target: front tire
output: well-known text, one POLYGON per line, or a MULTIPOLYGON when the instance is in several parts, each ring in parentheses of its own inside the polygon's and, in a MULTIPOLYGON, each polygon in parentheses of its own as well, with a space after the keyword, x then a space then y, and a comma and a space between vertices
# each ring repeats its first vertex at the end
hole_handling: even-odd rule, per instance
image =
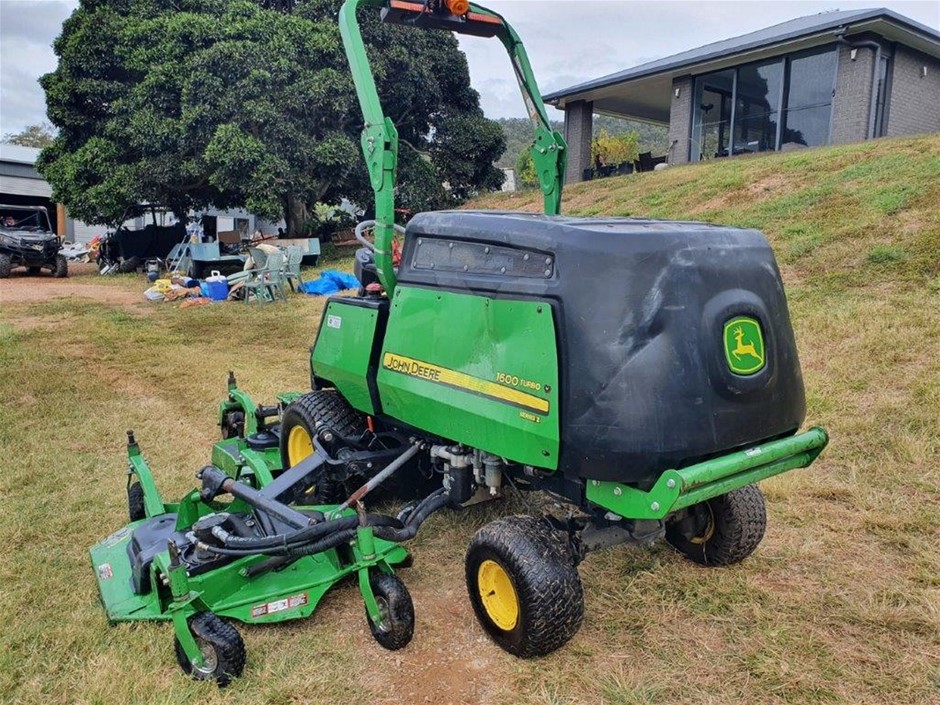
POLYGON ((58 278, 66 278, 68 275, 68 263, 66 257, 63 255, 56 255, 53 271, 53 277, 58 278))
POLYGON ((10 275, 13 267, 11 258, 6 255, 0 254, 0 278, 8 278, 10 275))
POLYGON ((705 566, 726 566, 739 562, 748 556, 757 548, 765 533, 767 521, 765 500, 759 488, 754 485, 748 485, 690 507, 681 518, 668 524, 666 528, 666 540, 679 552, 692 561, 705 566))
POLYGON ((383 573, 376 573, 369 577, 371 587, 382 614, 382 620, 376 624, 366 615, 372 635, 380 645, 389 650, 398 650, 406 646, 413 638, 415 619, 412 599, 403 581, 395 575, 383 573))
POLYGON ((313 439, 323 424, 344 437, 357 437, 362 435, 366 429, 366 423, 363 416, 349 405, 344 398, 334 391, 328 390, 318 390, 304 394, 289 405, 284 412, 281 422, 281 454, 285 469, 295 465, 313 452, 313 439), (292 432, 294 437, 293 448, 291 444, 292 432))
POLYGON ((204 657, 204 664, 196 666, 187 656, 177 637, 173 639, 177 661, 184 672, 197 680, 215 680, 220 687, 228 685, 232 679, 240 676, 244 668, 246 657, 244 643, 238 632, 232 625, 210 612, 198 612, 189 619, 189 627, 204 657))
POLYGON ((533 517, 517 516, 497 520, 481 528, 471 541, 466 558, 466 582, 471 603, 479 621, 491 638, 501 647, 510 653, 525 658, 545 655, 560 648, 576 634, 583 620, 584 612, 583 590, 573 557, 547 524, 533 517))

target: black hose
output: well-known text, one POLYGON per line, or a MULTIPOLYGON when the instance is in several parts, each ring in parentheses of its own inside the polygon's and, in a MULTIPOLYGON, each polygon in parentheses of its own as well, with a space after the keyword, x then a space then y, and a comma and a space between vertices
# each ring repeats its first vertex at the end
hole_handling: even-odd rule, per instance
MULTIPOLYGON (((252 553, 265 552, 269 549, 287 549, 297 546, 311 543, 335 532, 357 527, 360 519, 356 516, 350 516, 328 521, 291 533, 255 538, 244 538, 236 536, 229 536, 225 542, 225 548, 231 550, 248 551, 252 553)), ((376 514, 367 514, 366 519, 366 525, 399 528, 403 525, 394 517, 376 514)))
POLYGON ((314 555, 333 548, 350 541, 357 535, 357 528, 335 532, 315 542, 307 544, 297 547, 293 547, 288 550, 286 555, 293 557, 298 557, 314 555))
POLYGON ((400 543, 409 540, 415 536, 421 525, 430 515, 446 506, 450 500, 445 491, 441 490, 434 493, 421 502, 408 519, 404 527, 400 529, 388 526, 380 526, 375 528, 375 535, 384 540, 400 543))

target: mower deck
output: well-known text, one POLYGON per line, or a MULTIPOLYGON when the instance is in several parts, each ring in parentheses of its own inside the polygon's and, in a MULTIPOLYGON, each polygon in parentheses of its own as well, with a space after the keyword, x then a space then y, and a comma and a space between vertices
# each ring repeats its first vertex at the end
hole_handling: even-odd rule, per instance
MULTIPOLYGON (((207 573, 189 578, 189 600, 201 602, 204 607, 217 615, 248 623, 271 623, 309 617, 328 590, 345 578, 370 564, 398 565, 409 560, 409 552, 399 545, 376 538, 374 558, 364 561, 352 552, 344 558, 336 549, 298 559, 286 568, 269 571, 254 577, 245 576, 251 567, 265 561, 264 555, 242 558, 207 573)), ((151 577, 151 590, 145 595, 135 594, 132 584, 132 571, 127 550, 134 530, 152 519, 144 519, 127 525, 94 546, 90 552, 102 603, 110 622, 172 619, 172 596, 151 577)), ((170 563, 168 553, 164 551, 154 559, 154 565, 170 563)), ((336 508, 332 505, 304 508, 328 512, 336 508)), ((347 510, 341 515, 354 517, 355 511, 347 510)))

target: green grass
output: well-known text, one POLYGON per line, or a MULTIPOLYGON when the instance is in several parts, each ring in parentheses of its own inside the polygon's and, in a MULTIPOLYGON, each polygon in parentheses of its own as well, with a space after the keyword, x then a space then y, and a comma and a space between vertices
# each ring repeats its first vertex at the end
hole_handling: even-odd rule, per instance
MULTIPOLYGON (((588 616, 570 645, 548 658, 522 662, 500 651, 482 635, 469 607, 462 578, 464 549, 474 530, 505 512, 526 511, 519 499, 434 517, 414 542, 415 566, 403 574, 415 598, 418 623, 414 643, 401 653, 386 653, 370 639, 355 586, 340 586, 309 621, 241 629, 250 653, 245 677, 224 692, 183 678, 173 660, 171 630, 166 624, 107 625, 97 600, 86 548, 125 522, 123 432, 133 427, 167 497, 175 497, 191 487, 217 433, 213 419, 229 368, 259 401, 308 384, 307 357, 323 303, 304 296, 263 308, 233 304, 184 310, 141 302, 142 278, 75 276, 73 297, 19 303, 0 286, 0 530, 5 552, 0 564, 0 701, 15 703, 325 703, 329 702, 514 704, 761 703, 933 704, 940 701, 940 279, 940 138, 932 136, 735 160, 602 181, 567 189, 568 212, 692 218, 761 228, 769 235, 783 271, 807 387, 808 421, 830 430, 833 442, 815 466, 764 482, 771 523, 759 551, 737 567, 710 571, 684 562, 666 547, 614 549, 591 555, 581 567, 588 616), (81 297, 102 287, 131 293, 127 304, 81 297)), ((537 209, 540 199, 528 193, 486 199, 475 205, 537 209)))

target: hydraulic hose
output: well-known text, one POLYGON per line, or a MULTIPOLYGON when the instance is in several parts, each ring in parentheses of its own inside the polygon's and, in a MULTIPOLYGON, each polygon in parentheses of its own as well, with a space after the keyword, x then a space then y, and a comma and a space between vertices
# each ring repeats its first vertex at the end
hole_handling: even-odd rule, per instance
POLYGON ((351 541, 356 536, 357 530, 356 528, 333 533, 326 537, 312 543, 303 545, 295 548, 288 549, 287 554, 292 557, 298 557, 314 555, 351 541))
MULTIPOLYGON (((224 548, 233 550, 257 552, 266 552, 266 549, 288 548, 313 542, 333 533, 357 527, 359 523, 359 517, 351 516, 326 521, 316 525, 287 534, 278 534, 271 536, 252 538, 245 538, 229 534, 225 539, 224 548)), ((400 527, 402 523, 393 517, 377 514, 367 514, 365 523, 371 526, 381 526, 400 527)))
POLYGON ((449 503, 450 499, 445 489, 441 488, 424 499, 414 510, 402 528, 398 528, 391 526, 379 526, 375 528, 375 536, 385 540, 400 543, 414 538, 419 528, 430 515, 443 508, 449 503))

